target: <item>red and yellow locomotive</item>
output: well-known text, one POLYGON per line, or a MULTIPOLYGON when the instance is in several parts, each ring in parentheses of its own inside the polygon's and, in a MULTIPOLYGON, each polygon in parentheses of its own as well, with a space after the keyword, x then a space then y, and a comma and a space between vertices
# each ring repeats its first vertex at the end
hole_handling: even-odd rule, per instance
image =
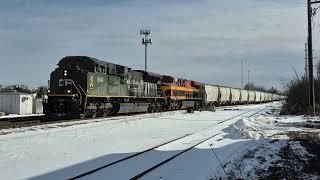
POLYGON ((184 80, 186 79, 179 79, 181 78, 176 79, 170 76, 163 76, 162 79, 162 83, 160 88, 162 91, 162 96, 166 98, 167 102, 171 104, 168 106, 172 109, 177 109, 189 107, 193 107, 197 105, 200 105, 201 98, 198 98, 199 90, 200 85, 199 87, 194 81, 184 80))

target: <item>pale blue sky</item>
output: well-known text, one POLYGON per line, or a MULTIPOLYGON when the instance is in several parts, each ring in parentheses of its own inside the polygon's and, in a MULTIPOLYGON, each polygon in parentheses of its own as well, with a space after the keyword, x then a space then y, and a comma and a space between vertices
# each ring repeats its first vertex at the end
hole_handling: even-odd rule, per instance
POLYGON ((241 87, 241 76, 240 59, 245 60, 245 81, 247 81, 247 68, 251 70, 251 77, 256 83, 269 87, 281 87, 282 80, 293 76, 292 68, 296 69, 299 73, 303 73, 304 59, 304 44, 306 37, 306 13, 305 2, 300 0, 143 0, 66 0, 2 0, 0 4, 0 84, 8 84, 17 83, 31 85, 45 85, 49 77, 49 73, 56 67, 58 60, 65 56, 72 55, 83 55, 90 56, 116 63, 129 66, 135 69, 144 69, 144 51, 139 33, 140 28, 151 28, 153 43, 149 49, 149 69, 154 72, 187 78, 208 83, 225 85, 237 87, 241 87))

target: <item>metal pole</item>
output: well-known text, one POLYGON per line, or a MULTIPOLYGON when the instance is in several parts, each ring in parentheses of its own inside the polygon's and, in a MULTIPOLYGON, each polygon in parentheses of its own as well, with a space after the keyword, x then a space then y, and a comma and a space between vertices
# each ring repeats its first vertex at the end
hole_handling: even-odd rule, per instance
POLYGON ((305 43, 305 77, 307 83, 308 81, 308 45, 309 44, 305 43))
POLYGON ((244 87, 244 83, 243 70, 243 61, 241 59, 241 66, 242 80, 242 90, 244 87))
POLYGON ((309 74, 309 107, 311 110, 311 107, 315 116, 315 110, 314 93, 314 89, 313 70, 313 56, 312 39, 312 13, 311 0, 307 0, 307 6, 308 14, 307 12, 308 18, 308 56, 309 74))
POLYGON ((152 44, 151 39, 151 37, 149 40, 148 35, 150 34, 150 30, 144 29, 146 30, 140 30, 140 35, 144 35, 144 37, 142 39, 142 43, 145 47, 145 71, 147 71, 147 48, 148 44, 152 44))
POLYGON ((249 86, 249 76, 250 70, 248 70, 248 83, 247 83, 249 86))
MULTIPOLYGON (((147 71, 147 42, 145 45, 145 71, 147 71)), ((145 34, 145 39, 147 39, 146 35, 145 34)))

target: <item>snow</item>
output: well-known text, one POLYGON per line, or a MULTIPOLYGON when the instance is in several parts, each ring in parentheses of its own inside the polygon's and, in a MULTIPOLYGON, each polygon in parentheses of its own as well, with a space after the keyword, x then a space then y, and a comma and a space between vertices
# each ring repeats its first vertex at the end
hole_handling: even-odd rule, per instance
POLYGON ((143 179, 227 179, 257 179, 262 174, 266 174, 268 169, 273 163, 277 162, 280 158, 277 154, 283 148, 288 145, 293 149, 295 154, 303 158, 311 155, 297 141, 289 141, 289 137, 284 133, 305 130, 305 128, 298 128, 290 126, 291 123, 303 123, 309 121, 308 118, 300 116, 295 117, 285 116, 278 116, 281 103, 274 103, 266 110, 252 117, 248 117, 242 118, 237 121, 222 129, 222 133, 217 137, 213 138, 206 142, 201 144, 190 151, 161 167, 156 171, 146 175, 143 179))
MULTIPOLYGON (((183 111, 164 113, 138 115, 134 116, 60 123, 14 129, 0 130, 0 167, 2 171, 0 179, 22 179, 26 178, 39 179, 67 179, 101 166, 188 134, 198 132, 180 140, 160 147, 124 162, 99 171, 91 175, 84 177, 84 179, 127 179, 165 159, 192 146, 209 137, 214 137, 202 143, 143 177, 143 179, 198 179, 223 178, 232 176, 241 178, 256 177, 255 169, 267 168, 280 157, 274 154, 283 147, 288 137, 284 132, 295 131, 297 127, 287 126, 285 124, 306 122, 310 120, 303 117, 281 117, 277 115, 280 103, 268 103, 270 104, 250 105, 217 108, 216 112, 205 111, 188 114, 183 111), (249 118, 249 116, 266 107, 268 108, 249 118), (270 137, 277 139, 276 141, 269 141, 270 137)), ((292 147, 302 156, 308 154, 299 143, 293 143, 292 147)))
POLYGON ((8 114, 10 115, 0 116, 0 122, 1 120, 1 119, 8 118, 12 118, 23 117, 38 116, 42 116, 45 114, 36 114, 24 115, 12 114, 8 114))
POLYGON ((228 177, 234 177, 244 179, 257 179, 256 171, 262 169, 267 170, 271 165, 271 163, 275 162, 281 158, 274 152, 277 152, 287 144, 286 141, 283 140, 271 143, 268 141, 264 140, 258 143, 253 143, 250 147, 244 148, 233 157, 226 165, 225 169, 228 173, 227 172, 228 177), (239 158, 239 153, 242 157, 243 158, 239 158))

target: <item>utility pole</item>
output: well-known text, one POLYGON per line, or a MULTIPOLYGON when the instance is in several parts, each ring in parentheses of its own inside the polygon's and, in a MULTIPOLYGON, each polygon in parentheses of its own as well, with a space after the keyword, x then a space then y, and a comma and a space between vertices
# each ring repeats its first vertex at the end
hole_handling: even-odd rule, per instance
POLYGON ((248 83, 247 83, 250 88, 250 86, 249 82, 250 84, 249 79, 250 70, 248 70, 248 83))
POLYGON ((244 81, 243 68, 243 61, 241 59, 241 66, 242 80, 242 90, 244 87, 244 81))
POLYGON ((309 44, 305 43, 305 78, 307 83, 308 81, 308 74, 309 76, 308 71, 308 45, 309 44))
POLYGON ((315 100, 314 96, 315 96, 314 92, 314 88, 313 69, 313 56, 312 37, 312 19, 313 13, 312 4, 315 4, 320 3, 320 1, 315 1, 307 0, 307 4, 308 28, 308 68, 309 74, 308 78, 309 90, 309 108, 313 110, 313 115, 315 115, 315 100))
POLYGON ((145 47, 145 71, 147 71, 147 48, 148 44, 152 44, 151 38, 148 38, 148 35, 151 33, 150 30, 146 29, 142 30, 140 30, 140 35, 144 35, 144 37, 142 39, 142 45, 146 46, 145 47))

